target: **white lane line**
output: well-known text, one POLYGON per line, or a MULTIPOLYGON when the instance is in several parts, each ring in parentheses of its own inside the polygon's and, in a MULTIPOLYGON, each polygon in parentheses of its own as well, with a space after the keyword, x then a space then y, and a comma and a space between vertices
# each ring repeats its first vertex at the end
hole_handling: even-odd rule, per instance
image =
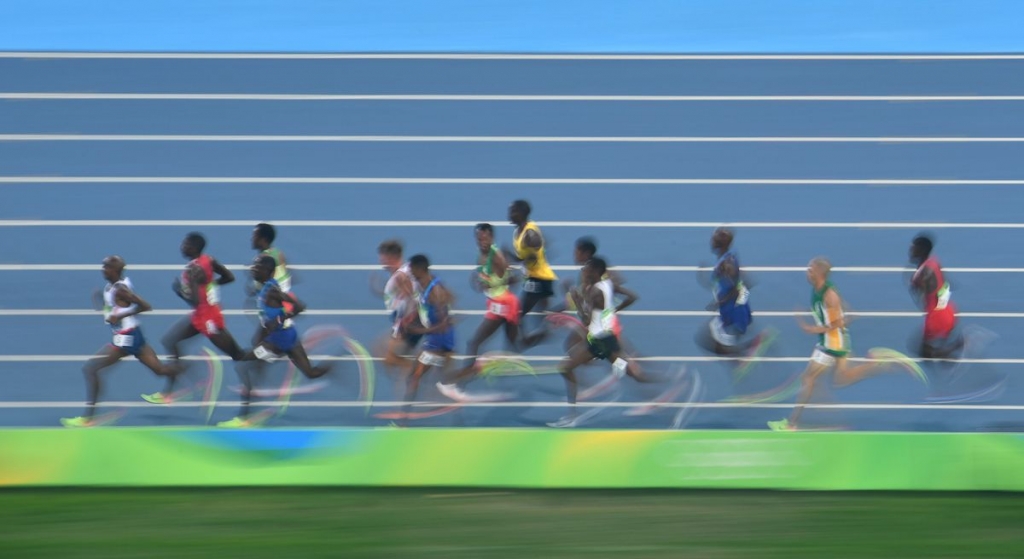
MULTIPOLYGON (((714 228, 722 226, 737 228, 791 229, 1024 229, 1024 223, 1005 223, 899 222, 697 222, 639 221, 542 221, 541 227, 600 228, 714 228)), ((251 227, 260 220, 255 218, 248 220, 0 220, 0 227, 229 227, 251 227)), ((473 227, 480 221, 413 221, 369 220, 280 220, 272 223, 280 227, 391 227, 460 228, 473 227)), ((495 219, 490 223, 511 227, 504 219, 495 219)))
POLYGON ((472 178, 450 177, 443 178, 423 177, 233 177, 157 176, 0 176, 0 184, 242 184, 344 184, 365 185, 388 184, 404 185, 413 184, 448 185, 475 184, 532 185, 689 185, 701 186, 722 185, 754 186, 767 185, 792 186, 1015 186, 1024 185, 1024 179, 828 179, 704 178, 502 178, 488 177, 472 178))
MULTIPOLYGON (((97 358, 96 354, 88 355, 21 355, 9 354, 0 356, 0 362, 82 362, 97 358)), ((735 358, 712 356, 651 356, 635 358, 636 361, 666 363, 694 363, 727 362, 735 361, 735 358)), ((1024 364, 1024 359, 1006 358, 988 358, 986 359, 964 359, 957 362, 977 364, 1024 364)), ((759 357, 758 362, 773 363, 805 363, 810 359, 806 356, 794 357, 759 357)), ((313 361, 362 361, 366 359, 351 356, 309 355, 313 361)), ((524 361, 535 362, 557 363, 564 360, 565 356, 527 356, 524 361)), ((875 362, 879 361, 860 357, 850 357, 850 362, 875 362)), ((183 360, 200 361, 208 360, 207 357, 185 356, 183 360)), ((216 355, 211 358, 220 361, 229 361, 229 357, 222 355, 216 355)), ((920 363, 938 361, 933 359, 912 359, 920 363)), ((459 360, 467 359, 466 355, 454 355, 452 359, 459 360)), ((383 359, 373 357, 371 361, 383 361, 383 359)), ((168 356, 159 356, 163 359, 168 359, 168 356)))
MULTIPOLYGON (((365 402, 361 401, 292 401, 286 405, 293 407, 318 408, 357 408, 370 407, 377 408, 400 407, 407 405, 414 407, 443 407, 456 406, 462 408, 566 408, 566 402, 479 402, 467 403, 422 401, 409 403, 398 401, 365 402)), ((1024 405, 974 404, 927 404, 811 403, 804 406, 811 409, 865 410, 976 411, 1024 411, 1024 405)), ((690 402, 666 402, 657 405, 663 408, 725 409, 745 408, 750 409, 792 409, 796 403, 690 402)), ((19 409, 71 408, 84 406, 84 402, 54 401, 1 401, 0 408, 19 409)), ((577 408, 628 408, 647 405, 651 402, 577 402, 577 408)), ((108 401, 99 403, 99 407, 136 408, 153 408, 154 404, 142 401, 108 401)), ((177 402, 165 407, 206 407, 210 404, 202 402, 177 402)), ((280 407, 286 403, 273 401, 259 401, 250 405, 265 407, 280 407)))
MULTIPOLYGON (((63 317, 100 316, 102 312, 89 309, 0 309, 0 316, 38 316, 63 317)), ((638 310, 630 310, 617 313, 623 316, 650 317, 709 317, 718 315, 712 311, 638 310)), ((303 315, 316 316, 386 316, 391 313, 384 309, 314 309, 304 311, 303 315)), ((849 311, 847 316, 869 318, 910 318, 925 316, 921 311, 849 311)), ((972 318, 1024 318, 1024 312, 959 312, 956 316, 972 318)), ((810 316, 811 312, 797 311, 757 311, 755 315, 761 317, 787 317, 810 316)), ((191 311, 184 309, 177 310, 159 309, 146 312, 146 316, 187 316, 191 311)), ((454 310, 451 314, 466 316, 483 316, 486 310, 454 310)), ((247 316, 256 312, 233 309, 227 309, 222 311, 226 316, 247 316)))
POLYGON ((189 101, 414 101, 433 102, 437 101, 528 102, 1017 102, 1024 101, 1024 95, 567 95, 479 94, 312 94, 290 93, 140 93, 122 92, 118 93, 32 92, 2 92, 0 100, 127 100, 160 101, 174 100, 189 101))
POLYGON ((766 136, 735 137, 725 136, 478 136, 374 135, 220 135, 130 134, 0 134, 0 141, 37 142, 232 142, 291 143, 295 142, 318 143, 1017 143, 1024 142, 1024 137, 985 137, 867 136, 804 136, 798 137, 780 136, 776 137, 766 136))
MULTIPOLYGON (((60 271, 95 272, 100 271, 101 265, 97 264, 0 264, 0 271, 11 272, 21 271, 36 272, 60 271)), ((298 271, 373 272, 382 271, 381 265, 375 264, 288 264, 290 269, 298 271)), ((659 266, 625 265, 610 267, 614 270, 624 272, 693 273, 704 271, 711 271, 711 267, 689 266, 659 266)), ((876 266, 838 266, 832 268, 832 272, 845 273, 907 273, 914 272, 915 268, 876 266)), ((1002 273, 1013 274, 1024 273, 1024 268, 948 267, 942 267, 946 273, 1002 273)), ((802 273, 806 271, 806 266, 743 266, 744 271, 755 273, 802 273)), ((128 264, 128 271, 179 271, 183 269, 184 264, 128 264)), ((431 264, 431 269, 439 271, 474 271, 478 267, 470 265, 431 264)), ((565 272, 579 271, 580 266, 553 265, 552 270, 565 272)), ((245 271, 250 268, 248 264, 226 264, 227 268, 236 271, 245 271)))
POLYGON ((158 176, 0 176, 0 184, 243 184, 341 184, 362 185, 391 184, 401 185, 416 184, 445 185, 481 184, 522 185, 678 185, 712 186, 717 185, 755 186, 766 185, 793 186, 1015 186, 1024 185, 1024 179, 791 179, 737 178, 733 179, 697 178, 498 178, 490 177, 472 178, 450 177, 443 178, 421 177, 228 177, 158 176))
POLYGON ((38 51, 0 51, 0 58, 49 59, 164 59, 187 60, 552 60, 605 61, 624 60, 647 61, 871 61, 967 61, 1024 60, 1024 55, 1020 54, 678 54, 573 54, 535 53, 267 53, 169 52, 87 52, 38 51))

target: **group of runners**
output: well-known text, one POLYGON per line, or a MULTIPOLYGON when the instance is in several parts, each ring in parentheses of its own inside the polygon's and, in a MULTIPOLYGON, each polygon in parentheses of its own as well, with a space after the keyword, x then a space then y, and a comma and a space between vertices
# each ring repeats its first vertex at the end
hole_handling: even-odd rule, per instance
MULTIPOLYGON (((473 228, 478 255, 471 283, 482 296, 486 314, 466 345, 466 358, 460 367, 451 369, 456 347, 453 292, 432 273, 428 256, 419 253, 406 259, 400 240, 383 241, 378 248, 379 262, 389 276, 380 291, 390 315, 390 330, 382 354, 384 365, 404 372, 404 401, 414 403, 423 377, 433 370, 441 370, 436 389, 453 402, 487 402, 501 395, 473 394, 466 386, 480 374, 480 350, 489 339, 502 330, 508 352, 515 355, 547 341, 555 332, 551 318, 576 314, 563 341, 566 354, 557 368, 564 380, 569 413, 549 426, 570 427, 577 425, 578 368, 600 359, 610 363, 609 379, 615 381, 627 376, 645 384, 675 383, 682 376, 646 373, 623 337, 619 313, 636 302, 637 296, 599 253, 594 238, 577 239, 573 254, 580 276, 560 282, 548 260, 546 243, 540 227, 532 220, 530 203, 519 199, 510 205, 507 218, 515 226, 511 247, 500 248, 493 224, 481 223, 473 228)), ((249 349, 244 351, 225 326, 219 295, 220 287, 235 281, 234 273, 205 252, 205 240, 199 232, 186 235, 180 251, 189 262, 172 288, 193 311, 162 338, 168 361, 161 361, 143 335, 137 315, 152 308, 133 288, 124 260, 114 255, 103 260, 102 273, 107 283, 102 294, 103 317, 112 329, 112 341, 84 366, 88 401, 84 415, 62 420, 69 428, 98 425, 95 412, 101 392, 101 371, 130 355, 167 380, 163 391, 141 396, 152 404, 171 404, 192 388, 180 389, 176 382, 189 371, 181 359, 181 343, 200 334, 234 361, 242 384, 241 409, 237 417, 217 424, 222 427, 253 427, 267 417, 248 413, 260 364, 286 357, 309 379, 330 374, 330 363, 311 365, 292 320, 306 308, 291 292, 291 278, 283 253, 273 246, 276 234, 272 225, 260 222, 253 231, 252 248, 258 253, 250 268, 250 294, 255 296, 260 323, 249 349)), ((772 430, 795 430, 821 376, 833 370, 836 386, 846 386, 897 367, 923 379, 924 373, 913 358, 888 348, 868 351, 869 363, 849 365, 852 349, 844 303, 831 278, 831 263, 821 256, 810 261, 806 274, 811 290, 812 324, 797 318, 802 329, 817 340, 806 368, 795 408, 788 418, 767 423, 772 430)), ((714 230, 710 245, 716 260, 703 282, 713 293, 708 309, 716 313, 698 338, 699 345, 713 354, 729 358, 736 372, 745 374, 777 337, 774 329, 752 330, 751 285, 733 248, 734 232, 725 227, 714 230)), ((923 233, 912 240, 909 256, 916 269, 909 284, 926 316, 918 352, 921 358, 955 359, 964 348, 949 285, 933 252, 933 240, 923 233)))

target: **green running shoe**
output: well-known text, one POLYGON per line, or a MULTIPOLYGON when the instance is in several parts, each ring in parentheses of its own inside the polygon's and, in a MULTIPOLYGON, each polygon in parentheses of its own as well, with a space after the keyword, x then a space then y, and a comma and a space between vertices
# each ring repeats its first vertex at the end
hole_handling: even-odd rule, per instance
POLYGON ((153 404, 164 405, 171 404, 174 400, 170 397, 165 395, 161 392, 150 394, 142 394, 141 397, 146 401, 153 404))
POLYGON ((64 427, 73 428, 85 428, 93 426, 93 422, 89 418, 81 417, 76 417, 72 418, 62 418, 61 422, 64 427))

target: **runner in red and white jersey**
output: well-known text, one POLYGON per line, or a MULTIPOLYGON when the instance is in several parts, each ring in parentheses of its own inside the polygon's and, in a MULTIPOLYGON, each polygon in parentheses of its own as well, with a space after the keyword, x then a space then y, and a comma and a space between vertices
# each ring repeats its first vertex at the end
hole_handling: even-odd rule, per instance
MULTIPOLYGON (((215 259, 203 252, 206 246, 206 240, 200 233, 194 232, 187 234, 181 245, 181 255, 190 260, 180 278, 176 279, 173 286, 175 293, 193 308, 192 313, 173 327, 161 341, 174 361, 180 360, 182 342, 201 334, 206 336, 215 346, 236 361, 245 355, 226 327, 220 304, 219 286, 231 283, 235 280, 233 273, 215 259)), ((175 379, 171 377, 164 392, 142 396, 152 403, 171 403, 175 379)))
POLYGON ((919 350, 922 357, 946 359, 963 348, 963 339, 957 328, 956 308, 951 299, 951 288, 945 277, 938 259, 933 255, 934 242, 929 236, 922 234, 913 239, 909 252, 910 260, 917 268, 911 280, 911 288, 925 314, 925 319, 922 339, 919 350))

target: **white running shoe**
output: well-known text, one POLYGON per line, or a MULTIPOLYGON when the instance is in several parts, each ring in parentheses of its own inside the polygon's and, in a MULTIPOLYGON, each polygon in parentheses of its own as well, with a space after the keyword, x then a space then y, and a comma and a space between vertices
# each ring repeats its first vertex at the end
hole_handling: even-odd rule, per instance
POLYGON ((464 402, 469 399, 466 393, 459 389, 457 385, 453 384, 445 384, 439 381, 435 386, 442 395, 454 401, 460 402, 464 402))
POLYGON ((555 422, 549 422, 547 425, 554 428, 574 428, 578 423, 581 417, 574 415, 567 415, 555 422))

